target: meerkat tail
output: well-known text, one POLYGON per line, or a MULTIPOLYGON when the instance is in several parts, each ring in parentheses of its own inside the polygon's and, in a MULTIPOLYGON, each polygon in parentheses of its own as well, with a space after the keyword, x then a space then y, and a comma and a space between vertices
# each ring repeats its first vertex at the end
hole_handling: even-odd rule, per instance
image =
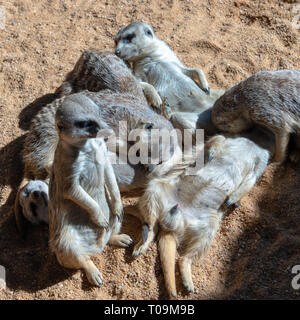
POLYGON ((176 247, 176 241, 173 235, 169 233, 164 232, 160 232, 159 245, 159 250, 161 263, 164 275, 166 289, 170 298, 176 298, 177 296, 176 286, 175 279, 175 269, 176 247))

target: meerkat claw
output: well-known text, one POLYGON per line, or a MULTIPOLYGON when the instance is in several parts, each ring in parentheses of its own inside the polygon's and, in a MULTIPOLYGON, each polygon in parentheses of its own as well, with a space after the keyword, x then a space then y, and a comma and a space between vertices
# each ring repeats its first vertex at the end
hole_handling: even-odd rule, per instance
POLYGON ((202 90, 208 95, 210 95, 210 88, 209 87, 207 88, 202 90))
POLYGON ((235 208, 239 208, 240 206, 240 202, 239 201, 237 202, 233 202, 229 200, 226 201, 226 206, 229 207, 233 206, 231 207, 235 208))

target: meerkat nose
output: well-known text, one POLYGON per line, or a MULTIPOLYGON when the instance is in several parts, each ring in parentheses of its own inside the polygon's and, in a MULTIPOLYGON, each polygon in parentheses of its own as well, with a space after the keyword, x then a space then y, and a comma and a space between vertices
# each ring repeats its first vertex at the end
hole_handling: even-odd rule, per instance
POLYGON ((120 55, 121 51, 119 49, 115 51, 115 53, 118 57, 120 55))

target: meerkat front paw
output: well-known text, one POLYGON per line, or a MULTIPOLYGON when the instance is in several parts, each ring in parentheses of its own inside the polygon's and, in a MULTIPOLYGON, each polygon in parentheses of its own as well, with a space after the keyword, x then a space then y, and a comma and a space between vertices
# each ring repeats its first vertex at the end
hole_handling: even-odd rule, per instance
POLYGON ((100 209, 96 216, 95 214, 93 217, 93 221, 96 225, 100 227, 107 228, 109 227, 109 222, 106 218, 102 211, 100 209))
POLYGON ((129 235, 125 234, 115 234, 117 235, 112 235, 109 241, 110 244, 113 245, 124 247, 126 247, 130 246, 133 242, 133 241, 129 235))
POLYGON ((151 106, 158 109, 161 109, 161 106, 163 102, 162 101, 161 97, 157 94, 153 94, 150 102, 151 106))
POLYGON ((121 202, 117 202, 113 211, 113 213, 116 217, 117 215, 118 220, 121 221, 122 221, 124 213, 122 202, 120 201, 121 202))

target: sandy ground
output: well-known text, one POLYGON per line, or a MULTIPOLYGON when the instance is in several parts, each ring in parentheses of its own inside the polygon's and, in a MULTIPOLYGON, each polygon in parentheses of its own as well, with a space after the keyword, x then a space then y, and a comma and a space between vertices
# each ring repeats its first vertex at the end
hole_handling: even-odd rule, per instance
MULTIPOLYGON (((17 187, 21 180, 23 167, 19 155, 30 119, 42 106, 52 98, 51 94, 59 86, 67 72, 71 70, 83 50, 93 47, 101 49, 112 48, 114 35, 123 26, 135 20, 143 20, 151 24, 159 37, 168 43, 187 66, 200 67, 206 74, 211 87, 228 88, 241 80, 262 69, 300 68, 299 30, 293 29, 291 23, 295 14, 291 9, 297 5, 297 1, 257 0, 209 0, 161 1, 143 0, 125 1, 18 0, 1 2, 6 9, 6 30, 0 30, 0 219, 0 265, 5 266, 7 274, 7 290, 0 290, 0 299, 165 299, 166 295, 156 244, 152 245, 147 254, 134 260, 131 256, 132 248, 122 249, 107 247, 102 255, 94 259, 104 276, 105 282, 102 288, 91 287, 82 272, 63 269, 48 251, 46 226, 32 227, 27 240, 23 243, 17 235, 11 210, 17 187)), ((284 167, 275 168, 269 167, 258 184, 241 202, 241 207, 228 214, 206 258, 194 263, 192 269, 196 292, 190 297, 184 292, 178 273, 177 284, 180 299, 298 299, 300 292, 291 288, 292 266, 300 263, 300 167, 288 164, 284 167)), ((140 223, 134 217, 128 216, 125 221, 123 230, 137 240, 136 230, 140 223)))

